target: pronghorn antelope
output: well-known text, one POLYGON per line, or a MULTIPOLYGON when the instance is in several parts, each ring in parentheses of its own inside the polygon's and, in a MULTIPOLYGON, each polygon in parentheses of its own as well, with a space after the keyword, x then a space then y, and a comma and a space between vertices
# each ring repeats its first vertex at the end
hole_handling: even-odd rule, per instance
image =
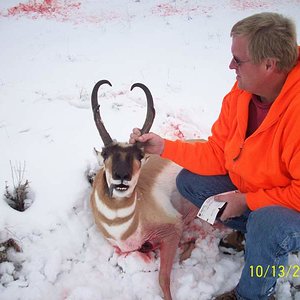
MULTIPOLYGON (((184 225, 192 220, 196 215, 197 209, 180 195, 176 190, 175 179, 181 168, 172 162, 155 155, 145 155, 142 144, 120 143, 112 140, 103 123, 100 114, 98 100, 98 89, 103 84, 111 85, 109 81, 103 79, 94 86, 91 99, 94 119, 104 145, 101 153, 97 152, 103 159, 103 168, 99 170, 93 183, 91 198, 91 205, 96 224, 107 240, 120 251, 126 253, 134 251, 145 253, 158 249, 160 250, 160 261, 159 282, 164 295, 164 299, 171 300, 170 283, 170 275, 174 257, 177 249, 184 225)), ((147 114, 145 122, 141 130, 143 134, 150 131, 155 115, 152 96, 148 88, 140 83, 136 83, 131 88, 139 87, 145 92, 147 100, 147 114)))

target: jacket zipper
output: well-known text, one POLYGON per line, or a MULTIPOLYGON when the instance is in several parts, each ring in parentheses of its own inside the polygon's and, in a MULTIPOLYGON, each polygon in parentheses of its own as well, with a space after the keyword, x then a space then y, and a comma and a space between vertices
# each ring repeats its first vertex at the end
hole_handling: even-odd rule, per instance
POLYGON ((239 158, 242 152, 244 144, 244 143, 243 141, 241 145, 240 145, 238 154, 233 158, 233 161, 236 162, 239 158))

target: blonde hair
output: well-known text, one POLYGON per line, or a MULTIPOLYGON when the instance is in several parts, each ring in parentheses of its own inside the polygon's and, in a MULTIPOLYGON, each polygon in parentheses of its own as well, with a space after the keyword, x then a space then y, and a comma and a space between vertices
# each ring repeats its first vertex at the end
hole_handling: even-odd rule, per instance
POLYGON ((288 71, 296 64, 298 57, 298 51, 296 29, 295 25, 293 21, 279 14, 275 13, 266 12, 253 15, 238 22, 232 27, 231 34, 232 37, 237 36, 247 36, 249 43, 249 54, 254 63, 260 63, 264 59, 269 58, 273 58, 277 59, 277 67, 279 70, 288 71))

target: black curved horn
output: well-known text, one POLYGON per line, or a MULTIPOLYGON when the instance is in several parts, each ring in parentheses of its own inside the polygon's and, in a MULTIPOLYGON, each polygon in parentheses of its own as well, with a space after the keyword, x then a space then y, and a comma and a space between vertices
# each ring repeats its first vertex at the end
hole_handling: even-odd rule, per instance
POLYGON ((110 82, 107 80, 102 80, 98 82, 94 86, 91 97, 91 101, 94 118, 95 123, 105 147, 111 144, 113 141, 110 136, 105 127, 101 118, 100 112, 99 107, 100 109, 100 106, 98 102, 98 90, 101 85, 106 84, 112 86, 110 82))
POLYGON ((144 84, 140 83, 136 83, 132 85, 131 90, 133 90, 133 88, 138 87, 142 89, 145 92, 147 100, 147 113, 145 121, 141 130, 141 134, 147 133, 149 132, 154 120, 155 116, 155 111, 153 101, 153 99, 150 91, 144 84))

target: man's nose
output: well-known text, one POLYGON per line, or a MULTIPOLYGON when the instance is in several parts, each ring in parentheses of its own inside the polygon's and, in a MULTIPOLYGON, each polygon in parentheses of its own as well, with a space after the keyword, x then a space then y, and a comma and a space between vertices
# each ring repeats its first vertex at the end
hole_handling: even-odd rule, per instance
POLYGON ((232 58, 230 62, 229 67, 231 69, 236 69, 237 67, 237 65, 233 58, 232 58))

